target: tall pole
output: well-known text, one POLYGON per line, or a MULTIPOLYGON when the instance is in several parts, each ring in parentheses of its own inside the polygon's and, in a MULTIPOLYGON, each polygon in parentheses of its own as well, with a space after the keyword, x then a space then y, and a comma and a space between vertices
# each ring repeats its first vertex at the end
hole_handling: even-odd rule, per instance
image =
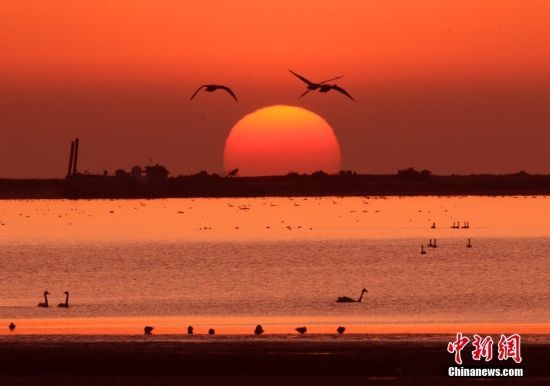
POLYGON ((79 138, 76 138, 74 142, 75 142, 73 168, 72 174, 73 176, 76 175, 77 171, 78 149, 79 151, 79 138))
POLYGON ((75 142, 73 141, 71 141, 71 147, 69 163, 68 167, 67 178, 71 176, 72 171, 73 157, 74 159, 75 142))

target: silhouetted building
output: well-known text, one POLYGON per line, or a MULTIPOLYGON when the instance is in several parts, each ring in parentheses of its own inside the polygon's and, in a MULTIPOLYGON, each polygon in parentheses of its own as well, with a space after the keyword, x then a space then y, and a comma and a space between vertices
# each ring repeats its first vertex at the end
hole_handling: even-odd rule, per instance
POLYGON ((168 177, 169 171, 163 166, 159 164, 157 164, 153 166, 147 166, 145 167, 145 171, 147 178, 148 182, 150 182, 165 181, 168 177))

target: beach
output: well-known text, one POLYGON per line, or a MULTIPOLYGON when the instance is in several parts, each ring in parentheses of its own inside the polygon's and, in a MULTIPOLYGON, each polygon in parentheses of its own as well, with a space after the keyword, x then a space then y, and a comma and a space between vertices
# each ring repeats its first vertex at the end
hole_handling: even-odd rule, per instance
POLYGON ((3 336, 0 342, 1 385, 179 385, 189 384, 198 385, 231 384, 293 385, 428 384, 476 383, 481 384, 538 384, 550 381, 550 368, 548 364, 550 345, 547 341, 528 337, 522 347, 524 362, 518 365, 511 361, 474 362, 469 355, 464 355, 463 367, 524 368, 524 377, 518 378, 453 378, 448 376, 448 367, 454 365, 453 356, 446 352, 447 338, 442 336, 351 336, 326 335, 313 337, 279 336, 246 337, 230 336, 200 337, 188 338, 184 336, 141 336, 107 337, 82 335, 74 337, 44 336, 3 336))

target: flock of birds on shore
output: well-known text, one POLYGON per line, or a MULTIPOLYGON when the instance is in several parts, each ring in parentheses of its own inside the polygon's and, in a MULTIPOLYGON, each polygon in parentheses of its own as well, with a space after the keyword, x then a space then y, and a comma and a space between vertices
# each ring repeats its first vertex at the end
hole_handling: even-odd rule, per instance
MULTIPOLYGON (((302 93, 299 97, 300 98, 312 91, 317 91, 321 93, 326 93, 332 90, 336 91, 346 96, 352 100, 354 99, 345 89, 341 87, 336 84, 329 84, 328 82, 338 79, 342 78, 344 76, 339 76, 335 77, 319 82, 313 82, 301 75, 296 73, 289 69, 290 73, 291 73, 307 85, 306 91, 302 93)), ((204 84, 199 87, 193 94, 190 99, 190 101, 194 99, 197 94, 202 90, 206 92, 213 92, 218 90, 222 90, 226 92, 237 102, 238 100, 236 95, 234 91, 229 87, 225 85, 209 84, 204 84)))
MULTIPOLYGON (((341 296, 336 299, 336 303, 358 303, 362 302, 364 294, 368 292, 364 287, 361 292, 360 297, 356 300, 347 296, 341 296)), ((47 296, 51 294, 45 290, 43 294, 44 298, 44 302, 40 302, 37 306, 41 308, 46 308, 50 307, 47 296)), ((59 308, 69 308, 69 292, 65 290, 65 302, 57 304, 59 308)), ((263 334, 265 331, 261 325, 257 325, 253 333, 258 336, 263 334)), ((153 326, 144 326, 144 335, 152 335, 154 328, 153 326)), ((302 335, 307 332, 307 327, 305 326, 295 328, 295 330, 302 335)), ((346 328, 340 325, 337 329, 337 333, 341 335, 345 332, 346 328)), ((194 335, 194 328, 190 325, 187 329, 187 335, 194 335)), ((12 321, 8 327, 11 332, 15 331, 16 326, 12 321)), ((208 331, 208 335, 215 335, 216 331, 212 327, 208 331)))

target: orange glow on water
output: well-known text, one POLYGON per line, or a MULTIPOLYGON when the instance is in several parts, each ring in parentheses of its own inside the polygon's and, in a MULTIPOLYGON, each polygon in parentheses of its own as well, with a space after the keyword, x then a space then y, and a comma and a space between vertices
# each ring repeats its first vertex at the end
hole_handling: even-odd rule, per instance
POLYGON ((340 165, 340 147, 332 129, 326 121, 316 114, 305 109, 293 106, 284 106, 278 105, 260 109, 247 115, 237 122, 231 131, 226 141, 224 155, 224 164, 226 171, 238 168, 240 175, 247 176, 276 175, 284 175, 290 172, 311 173, 320 170, 330 173, 338 172, 340 165))

